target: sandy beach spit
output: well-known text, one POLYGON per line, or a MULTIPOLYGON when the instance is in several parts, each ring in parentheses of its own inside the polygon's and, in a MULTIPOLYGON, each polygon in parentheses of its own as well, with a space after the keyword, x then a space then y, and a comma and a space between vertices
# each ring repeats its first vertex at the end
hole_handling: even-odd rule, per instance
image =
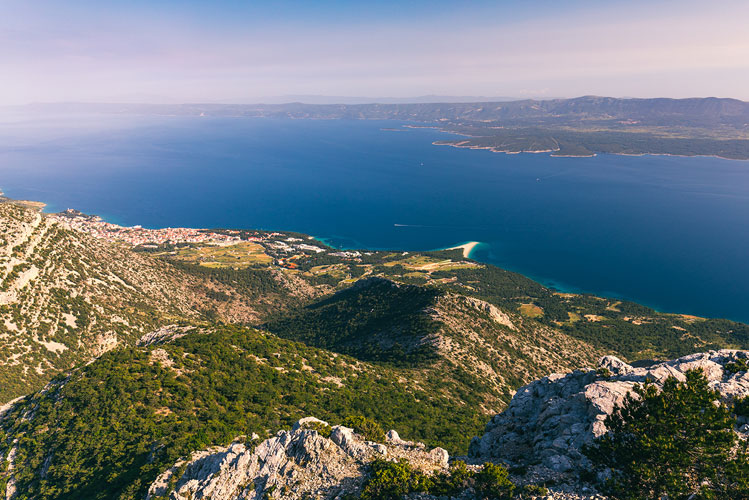
POLYGON ((474 249, 480 242, 475 241, 471 241, 464 244, 453 247, 447 248, 447 250, 462 249, 464 258, 470 258, 470 254, 474 249))

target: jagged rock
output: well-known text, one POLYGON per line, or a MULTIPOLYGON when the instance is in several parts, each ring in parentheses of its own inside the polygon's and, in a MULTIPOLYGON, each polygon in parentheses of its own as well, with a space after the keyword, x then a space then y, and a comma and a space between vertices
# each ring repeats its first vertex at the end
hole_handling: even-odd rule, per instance
POLYGON ((155 344, 161 344, 173 341, 186 335, 196 327, 189 326, 167 325, 165 326, 145 334, 137 341, 137 345, 144 346, 155 344))
POLYGON ((507 327, 513 330, 517 330, 517 328, 512 322, 509 316, 501 310, 492 304, 472 297, 464 297, 464 300, 473 307, 480 311, 487 312, 494 321, 507 327))
POLYGON ((358 439, 353 429, 342 426, 336 426, 331 433, 330 439, 350 456, 356 459, 365 459, 369 450, 365 443, 358 439))
MULTIPOLYGON (((219 500, 280 498, 293 500, 310 497, 330 499, 357 492, 364 480, 366 464, 377 458, 406 459, 417 469, 428 472, 441 471, 447 467, 449 457, 446 451, 440 448, 428 451, 422 447, 412 446, 398 438, 385 444, 369 442, 349 428, 342 426, 333 426, 330 438, 325 438, 316 431, 304 427, 310 423, 326 423, 313 417, 307 417, 297 422, 291 431, 281 431, 274 437, 261 442, 253 449, 251 445, 238 441, 225 448, 217 447, 193 453, 189 461, 180 461, 159 476, 149 487, 147 500, 166 497, 171 500, 204 499, 219 500)), ((393 430, 391 435, 398 436, 393 430)))
POLYGON ((404 440, 400 438, 399 434, 395 430, 391 430, 386 433, 386 442, 391 444, 403 446, 423 448, 426 446, 423 443, 411 441, 404 440))
POLYGON ((581 447, 606 432, 604 420, 632 389, 635 384, 649 380, 660 385, 671 375, 683 382, 686 370, 703 369, 711 388, 717 390, 727 399, 749 395, 749 374, 742 372, 733 374, 725 369, 727 363, 741 359, 749 359, 749 351, 721 350, 695 354, 643 368, 630 366, 612 355, 601 358, 598 370, 579 370, 566 375, 554 374, 534 382, 518 390, 507 409, 489 422, 482 437, 473 438, 468 454, 475 460, 502 461, 561 474, 576 475, 591 464, 581 452, 581 447))
POLYGON ((294 424, 292 428, 294 431, 306 426, 306 424, 315 423, 320 424, 324 426, 328 426, 329 424, 322 420, 318 419, 314 417, 306 417, 301 419, 294 424))
POLYGON ((386 438, 387 442, 396 444, 400 444, 403 442, 400 437, 396 430, 389 430, 386 434, 386 438))
POLYGON ((449 464, 449 454, 444 448, 437 447, 429 452, 429 456, 433 458, 434 462, 443 468, 447 468, 449 464))
POLYGON ((629 365, 615 356, 609 355, 602 357, 598 364, 599 368, 607 370, 613 375, 619 376, 628 374, 632 372, 633 368, 629 365))

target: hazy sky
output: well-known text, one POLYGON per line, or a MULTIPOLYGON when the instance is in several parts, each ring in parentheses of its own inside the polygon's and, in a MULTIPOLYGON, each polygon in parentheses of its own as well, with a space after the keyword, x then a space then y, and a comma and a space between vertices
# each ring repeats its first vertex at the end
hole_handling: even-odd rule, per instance
POLYGON ((415 96, 429 94, 534 97, 597 95, 650 97, 720 96, 749 100, 749 0, 657 1, 580 0, 410 1, 374 0, 370 2, 340 1, 162 1, 0 0, 0 103, 9 104, 43 101, 258 102, 269 96, 311 94, 342 96, 415 96))

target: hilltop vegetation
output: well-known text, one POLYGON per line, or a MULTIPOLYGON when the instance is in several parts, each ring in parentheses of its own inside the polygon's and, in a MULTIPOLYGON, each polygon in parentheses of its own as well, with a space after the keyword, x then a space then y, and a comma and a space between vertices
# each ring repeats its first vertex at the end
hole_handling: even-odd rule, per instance
POLYGON ((265 327, 277 335, 326 349, 351 355, 367 361, 387 361, 393 364, 407 366, 427 363, 436 356, 434 346, 424 340, 439 330, 439 323, 423 313, 433 303, 439 292, 434 289, 407 285, 399 286, 390 280, 376 279, 363 281, 356 286, 343 290, 331 297, 312 304, 301 310, 283 315, 266 323, 265 327))

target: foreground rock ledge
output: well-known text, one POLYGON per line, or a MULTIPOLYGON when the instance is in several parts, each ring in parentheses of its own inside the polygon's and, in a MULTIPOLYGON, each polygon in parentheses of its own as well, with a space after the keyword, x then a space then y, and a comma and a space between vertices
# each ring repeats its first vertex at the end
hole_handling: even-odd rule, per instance
POLYGON ((275 498, 291 499, 314 498, 330 499, 358 491, 364 479, 366 465, 377 458, 406 459, 416 468, 429 473, 446 470, 448 466, 448 453, 442 448, 427 450, 422 443, 403 442, 395 431, 388 432, 386 444, 370 442, 345 426, 334 426, 328 439, 310 427, 316 424, 327 426, 325 422, 309 417, 298 421, 291 431, 281 431, 274 437, 261 442, 256 438, 247 442, 234 442, 225 448, 217 447, 193 453, 189 461, 180 461, 158 478, 149 489, 146 499, 168 498, 172 500, 203 499, 219 500, 275 498))
MULTIPOLYGON (((749 395, 749 374, 745 372, 732 373, 725 368, 728 363, 749 359, 749 351, 719 350, 685 356, 675 360, 654 364, 648 367, 634 367, 613 356, 606 356, 600 360, 598 370, 579 370, 566 375, 554 374, 534 382, 518 390, 506 411, 497 415, 488 423, 483 436, 473 438, 468 455, 477 460, 499 461, 514 465, 527 467, 528 474, 539 480, 550 478, 562 481, 566 475, 571 481, 592 464, 581 454, 581 447, 606 432, 604 420, 632 389, 635 384, 649 380, 659 385, 672 376, 684 382, 686 370, 702 369, 712 389, 719 391, 726 400, 749 395)), ((746 436, 749 428, 741 418, 738 432, 746 436)))

